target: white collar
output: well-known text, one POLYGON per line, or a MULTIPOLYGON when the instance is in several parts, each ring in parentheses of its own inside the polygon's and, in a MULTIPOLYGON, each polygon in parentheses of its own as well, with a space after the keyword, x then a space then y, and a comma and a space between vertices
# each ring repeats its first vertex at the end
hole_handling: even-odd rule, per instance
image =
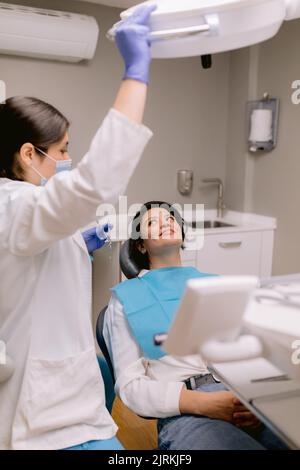
POLYGON ((146 269, 142 269, 138 275, 138 277, 142 277, 150 271, 146 269))

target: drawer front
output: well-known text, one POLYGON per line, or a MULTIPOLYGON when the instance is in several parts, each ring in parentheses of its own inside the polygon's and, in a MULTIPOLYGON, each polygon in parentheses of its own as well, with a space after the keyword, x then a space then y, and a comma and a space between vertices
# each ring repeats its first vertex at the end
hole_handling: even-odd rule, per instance
POLYGON ((245 232, 243 233, 217 234, 205 235, 203 248, 198 252, 197 259, 197 266, 199 270, 221 274, 239 274, 260 275, 261 247, 261 232, 245 232))
POLYGON ((185 250, 181 250, 181 257, 182 265, 185 266, 190 266, 197 267, 197 251, 195 250, 183 249, 185 250))
POLYGON ((190 267, 194 267, 197 268, 197 260, 195 259, 191 260, 182 260, 182 266, 190 267))

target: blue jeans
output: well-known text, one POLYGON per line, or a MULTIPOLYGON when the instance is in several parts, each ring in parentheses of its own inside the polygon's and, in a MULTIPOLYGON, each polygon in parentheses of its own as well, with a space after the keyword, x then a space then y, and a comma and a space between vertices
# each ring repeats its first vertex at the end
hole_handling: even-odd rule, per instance
POLYGON ((64 450, 124 450, 124 449, 121 444, 116 437, 112 437, 114 438, 104 440, 90 441, 71 447, 63 449, 64 450))
MULTIPOLYGON (((245 431, 228 422, 210 418, 200 415, 181 415, 169 418, 159 419, 158 424, 158 447, 162 450, 246 450, 287 449, 287 446, 274 435, 268 428, 263 425, 258 430, 252 431, 245 431)), ((215 383, 201 386, 196 390, 208 392, 227 390, 222 383, 215 383)))

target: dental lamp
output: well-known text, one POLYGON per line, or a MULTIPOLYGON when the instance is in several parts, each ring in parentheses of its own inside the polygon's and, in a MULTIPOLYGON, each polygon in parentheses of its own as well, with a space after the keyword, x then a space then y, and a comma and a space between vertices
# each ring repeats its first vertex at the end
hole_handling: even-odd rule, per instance
MULTIPOLYGON (((157 4, 157 10, 152 13, 150 22, 152 47, 152 58, 175 58, 197 56, 201 56, 203 68, 209 68, 211 64, 210 55, 216 53, 233 50, 259 43, 276 35, 285 20, 291 20, 300 17, 300 0, 154 0, 143 2, 146 4, 153 3, 157 4)), ((121 22, 133 14, 139 4, 121 13, 121 22)), ((116 28, 120 23, 119 21, 108 33, 108 37, 113 40, 116 28)))

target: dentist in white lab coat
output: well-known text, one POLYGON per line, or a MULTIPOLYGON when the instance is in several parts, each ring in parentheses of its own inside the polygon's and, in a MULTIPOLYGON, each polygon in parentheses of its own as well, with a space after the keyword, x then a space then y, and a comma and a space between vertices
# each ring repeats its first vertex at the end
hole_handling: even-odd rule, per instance
POLYGON ((0 449, 62 449, 71 447, 100 449, 119 448, 115 436, 117 428, 105 406, 104 387, 97 361, 91 319, 91 263, 87 249, 79 229, 95 220, 96 208, 103 202, 116 202, 118 195, 123 193, 152 134, 142 123, 147 90, 149 65, 151 60, 148 23, 153 6, 140 8, 136 15, 117 30, 116 40, 125 64, 124 79, 114 104, 93 139, 88 152, 74 170, 66 172, 70 164, 67 148, 68 134, 68 122, 62 114, 50 105, 34 98, 13 97, 0 106, 0 339, 5 343, 7 354, 12 358, 15 368, 13 375, 7 380, 0 383, 0 449))

